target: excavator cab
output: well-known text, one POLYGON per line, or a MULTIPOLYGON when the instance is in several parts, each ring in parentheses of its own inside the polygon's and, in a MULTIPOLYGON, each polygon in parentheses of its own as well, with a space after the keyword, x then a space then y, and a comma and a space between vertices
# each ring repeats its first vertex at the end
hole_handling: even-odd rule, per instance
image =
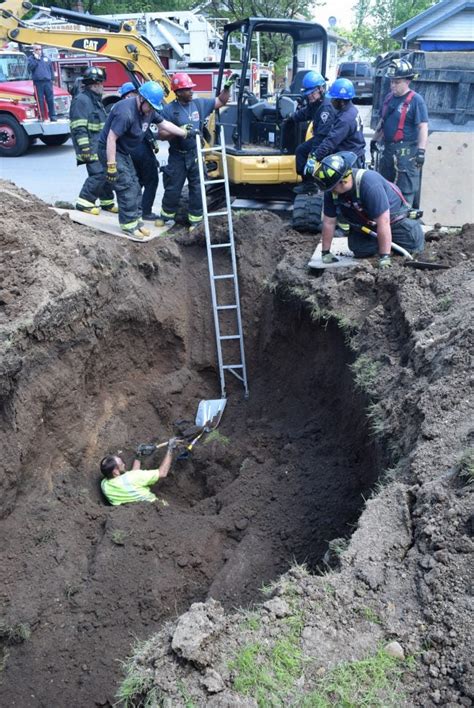
MULTIPOLYGON (((228 24, 224 28, 223 42, 217 89, 219 95, 225 75, 225 61, 230 54, 231 62, 240 61, 240 77, 232 100, 220 110, 216 122, 216 136, 224 126, 230 187, 232 195, 251 202, 249 206, 256 209, 259 199, 263 201, 262 208, 272 208, 270 202, 275 202, 274 208, 278 209, 277 201, 289 202, 295 198, 292 189, 299 179, 295 169, 295 149, 305 138, 305 124, 285 123, 285 119, 300 106, 302 100, 301 87, 302 76, 317 62, 317 70, 325 73, 327 53, 327 33, 321 25, 302 21, 277 19, 249 18, 228 24), (272 55, 279 59, 277 68, 272 62, 262 63, 259 58, 272 55), (305 58, 310 55, 312 66, 304 70, 305 58), (278 73, 285 73, 285 62, 287 67, 285 81, 280 83, 278 73)), ((245 208, 246 204, 238 203, 239 208, 245 208)))

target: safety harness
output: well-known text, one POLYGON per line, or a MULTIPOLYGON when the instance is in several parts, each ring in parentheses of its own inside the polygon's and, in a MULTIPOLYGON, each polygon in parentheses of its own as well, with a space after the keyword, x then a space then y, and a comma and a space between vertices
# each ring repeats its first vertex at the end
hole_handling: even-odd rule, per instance
MULTIPOLYGON (((355 201, 350 194, 352 199, 341 202, 338 194, 331 193, 336 207, 338 205, 354 209, 357 213, 360 219, 367 225, 373 226, 375 222, 367 215, 360 202, 361 183, 364 176, 368 171, 367 169, 357 169, 352 171, 354 182, 353 192, 355 186, 355 201)), ((390 215, 390 224, 394 224, 406 218, 410 218, 409 204, 406 200, 401 192, 395 184, 389 182, 389 185, 401 200, 402 204, 402 211, 390 215)))
MULTIPOLYGON (((401 107, 399 120, 397 128, 393 138, 392 142, 399 142, 403 140, 404 136, 404 129, 406 118, 410 103, 414 97, 415 93, 413 90, 409 90, 401 107)), ((384 121, 388 111, 390 102, 394 95, 391 91, 387 96, 383 104, 381 114, 382 121, 384 121)), ((392 107, 391 114, 396 108, 392 107)))

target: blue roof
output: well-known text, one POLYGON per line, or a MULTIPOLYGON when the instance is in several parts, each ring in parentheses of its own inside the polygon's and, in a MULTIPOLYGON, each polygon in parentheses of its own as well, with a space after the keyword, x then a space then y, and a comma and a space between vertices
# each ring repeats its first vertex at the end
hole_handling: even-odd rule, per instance
POLYGON ((452 16, 465 9, 474 9, 474 0, 442 0, 392 30, 391 37, 398 39, 404 38, 411 39, 419 35, 423 31, 442 22, 452 16), (411 33, 408 28, 412 28, 411 33))

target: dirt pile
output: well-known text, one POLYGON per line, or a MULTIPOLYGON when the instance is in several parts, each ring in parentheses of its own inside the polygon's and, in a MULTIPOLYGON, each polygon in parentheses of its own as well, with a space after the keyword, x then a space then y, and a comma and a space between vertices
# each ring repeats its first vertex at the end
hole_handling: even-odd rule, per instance
POLYGON ((254 689, 237 691, 239 670, 235 658, 246 645, 269 646, 292 626, 309 662, 287 689, 276 687, 275 702, 300 705, 331 665, 377 651, 378 643, 393 638, 419 657, 408 681, 407 705, 454 704, 473 698, 468 684, 467 559, 472 543, 467 506, 471 488, 458 473, 470 441, 469 357, 472 338, 470 259, 473 248, 472 230, 449 236, 432 233, 427 255, 453 265, 451 271, 415 272, 397 265, 388 273, 379 273, 367 261, 348 273, 308 275, 305 266, 316 239, 294 233, 274 215, 239 215, 235 223, 251 396, 245 402, 238 382, 229 382, 229 402, 218 434, 196 449, 192 459, 175 463, 173 474, 157 490, 164 504, 106 508, 98 491, 97 462, 103 454, 121 449, 129 461, 137 443, 168 438, 178 418, 192 419, 200 399, 218 396, 206 257, 199 243, 186 248, 171 237, 141 245, 126 243, 77 227, 13 185, 4 184, 0 193, 1 244, 0 277, 0 439, 4 453, 1 473, 3 606, 0 628, 3 691, 10 706, 111 705, 122 673, 117 662, 128 654, 134 638, 150 639, 132 665, 144 696, 170 699, 173 705, 237 705, 257 699, 254 689), (329 542, 340 569, 321 579, 296 568, 273 589, 274 597, 246 617, 233 615, 231 608, 261 600, 260 587, 277 579, 293 562, 319 568, 329 542), (385 488, 367 504, 347 551, 339 555, 349 538, 370 490, 386 470, 385 488), (195 602, 199 604, 177 621, 169 622, 195 602), (22 231, 16 228, 18 212, 24 212, 22 231))

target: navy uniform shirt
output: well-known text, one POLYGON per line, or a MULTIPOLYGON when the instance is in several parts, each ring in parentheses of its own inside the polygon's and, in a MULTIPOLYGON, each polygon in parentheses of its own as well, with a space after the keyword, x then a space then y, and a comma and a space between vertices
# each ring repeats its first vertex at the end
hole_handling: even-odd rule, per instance
MULTIPOLYGON (((191 125, 197 130, 201 130, 203 124, 205 120, 215 109, 215 98, 211 99, 199 98, 201 99, 194 99, 190 102, 186 104, 182 104, 176 99, 170 103, 164 106, 162 114, 163 118, 173 123, 179 127, 186 125, 191 125)), ((181 151, 189 151, 196 148, 196 139, 194 138, 170 138, 170 149, 175 149, 181 151)))
POLYGON ((313 121, 313 137, 319 144, 328 133, 333 123, 336 113, 334 108, 331 103, 330 99, 325 99, 322 101, 318 101, 308 104, 302 108, 295 112, 294 118, 295 122, 313 121))
MULTIPOLYGON (((324 192, 324 215, 334 218, 338 215, 338 206, 342 215, 347 218, 349 222, 365 224, 369 221, 373 221, 388 209, 392 217, 407 208, 392 184, 378 173, 370 170, 365 170, 361 180, 359 192, 361 198, 357 199, 357 192, 355 184, 351 190, 341 195, 334 194, 330 191, 324 192)), ((357 170, 353 170, 354 181, 357 170)))
POLYGON ((340 151, 353 151, 358 157, 365 158, 365 139, 363 133, 363 127, 361 119, 357 109, 349 100, 348 107, 343 110, 336 111, 334 121, 329 132, 322 142, 317 147, 315 153, 316 158, 319 162, 325 157, 340 151))
POLYGON ((101 132, 99 139, 99 148, 106 149, 107 137, 111 128, 118 137, 116 144, 117 151, 123 154, 129 155, 140 143, 144 138, 149 126, 151 122, 160 124, 164 119, 155 111, 145 116, 140 112, 135 99, 132 98, 119 101, 113 107, 108 116, 104 127, 101 132))
MULTIPOLYGON (((418 124, 428 122, 428 114, 425 102, 421 95, 415 93, 408 106, 405 123, 403 131, 403 142, 418 143, 418 124)), ((406 93, 404 96, 398 97, 393 96, 388 103, 386 112, 383 121, 383 133, 385 142, 392 142, 399 123, 402 107, 406 98, 406 93)))

